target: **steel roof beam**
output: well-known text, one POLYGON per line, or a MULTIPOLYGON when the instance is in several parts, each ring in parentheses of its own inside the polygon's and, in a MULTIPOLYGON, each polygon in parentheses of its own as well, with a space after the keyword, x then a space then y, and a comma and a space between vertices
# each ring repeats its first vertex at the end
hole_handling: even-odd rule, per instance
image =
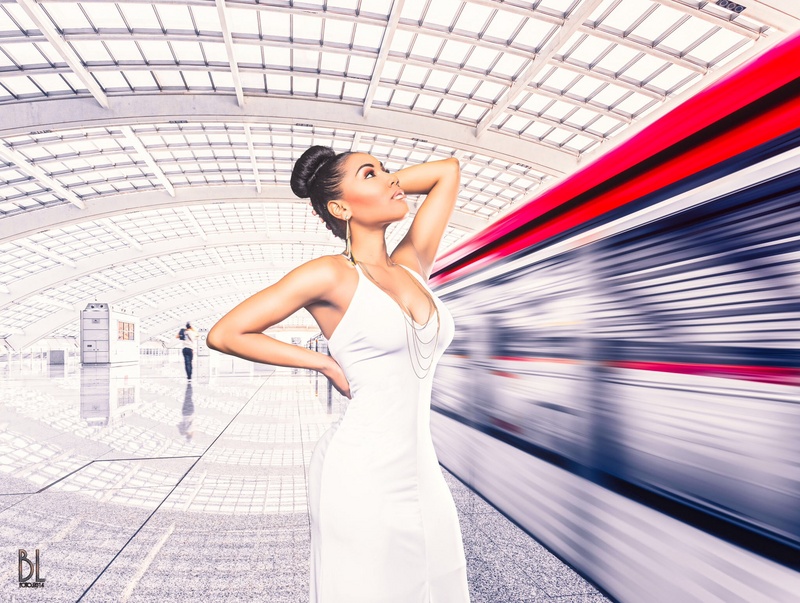
POLYGON ((152 258, 153 263, 157 264, 164 272, 173 276, 177 276, 177 273, 159 257, 152 258))
POLYGON ((495 106, 478 124, 476 128, 476 135, 481 136, 491 125, 513 102, 548 64, 550 60, 554 58, 558 51, 582 25, 585 19, 601 4, 603 0, 585 0, 574 13, 570 15, 564 26, 560 28, 552 38, 540 52, 536 54, 533 62, 517 80, 512 83, 495 106))
MULTIPOLYGON (((606 83, 612 84, 633 92, 644 95, 654 100, 661 102, 666 101, 668 97, 664 94, 655 91, 640 85, 594 70, 570 63, 565 60, 553 59, 552 65, 575 73, 597 79, 606 83)), ((596 110, 594 105, 589 104, 588 108, 596 110)), ((617 116, 612 112, 612 116, 617 116)), ((539 90, 538 86, 535 90, 539 90)))
POLYGON ((785 35, 800 29, 800 5, 794 0, 770 0, 768 4, 762 0, 748 0, 746 11, 743 16, 749 18, 759 21, 780 32, 785 35))
POLYGON ((485 132, 479 140, 474 134, 474 128, 466 124, 425 115, 373 107, 367 116, 362 115, 361 104, 295 98, 249 97, 246 107, 241 108, 230 102, 228 96, 217 94, 146 94, 116 95, 109 111, 87 105, 82 99, 73 97, 25 103, 13 103, 13 110, 0 110, 0 137, 45 130, 161 123, 176 120, 247 123, 254 127, 260 122, 291 125, 305 123, 338 130, 346 123, 348 129, 369 133, 418 139, 489 156, 512 163, 523 163, 552 176, 562 176, 578 167, 574 153, 497 132, 485 132))
POLYGON ((229 65, 236 93, 237 101, 240 107, 244 107, 244 95, 237 60, 236 62, 234 47, 230 28, 227 17, 225 0, 215 0, 223 37, 228 58, 229 65))
MULTIPOLYGON (((498 106, 485 101, 465 98, 461 96, 438 91, 428 90, 404 84, 385 84, 385 86, 394 90, 410 92, 416 94, 423 94, 443 100, 448 100, 470 104, 487 109, 498 106)), ((562 128, 588 137, 598 141, 605 140, 602 135, 594 134, 577 127, 547 116, 525 111, 525 110, 513 109, 514 113, 531 120, 562 128)), ((599 113, 608 114, 623 122, 630 123, 631 118, 620 115, 616 115, 611 112, 593 108, 589 105, 560 97, 551 93, 550 96, 554 96, 574 106, 576 105, 599 113)), ((527 92, 534 94, 539 90, 521 90, 520 94, 527 92)))
POLYGON ((260 194, 262 188, 254 146, 251 129, 249 124, 244 124, 244 130, 247 142, 248 151, 250 156, 251 164, 256 184, 256 189, 260 194))
POLYGON ((193 227, 194 232, 204 241, 208 240, 208 235, 202 227, 192 211, 189 207, 185 206, 181 208, 182 212, 186 219, 186 222, 193 227))
MULTIPOLYGON (((0 141, 0 159, 10 164, 19 171, 32 178, 45 188, 51 190, 58 196, 68 201, 74 206, 83 209, 87 208, 84 201, 74 193, 70 191, 55 180, 41 168, 28 161, 19 151, 7 146, 0 141)), ((12 110, 0 113, 14 113, 12 110)))
MULTIPOLYGON (((90 273, 85 275, 100 281, 115 289, 122 291, 127 291, 127 286, 123 285, 112 279, 104 275, 99 273, 99 271, 94 271, 90 273)), ((95 297, 96 296, 103 293, 94 292, 95 297)), ((0 301, 0 308, 3 307, 0 301)), ((111 267, 110 265, 105 267, 111 267)))
POLYGON ((68 259, 62 254, 56 253, 40 245, 25 239, 14 242, 19 245, 31 253, 51 260, 60 265, 72 268, 76 267, 75 261, 68 259))
POLYGON ((125 241, 135 249, 139 251, 143 250, 142 244, 137 241, 109 218, 106 218, 98 221, 101 225, 121 239, 125 241))
MULTIPOLYGON (((740 35, 756 40, 760 38, 760 34, 735 22, 685 4, 676 0, 652 0, 658 4, 668 7, 672 9, 702 20, 740 35)), ((730 13, 732 17, 736 13, 730 13)))
POLYGON ((497 0, 469 0, 469 4, 481 5, 489 8, 507 13, 515 14, 519 16, 544 22, 561 27, 565 24, 566 19, 549 14, 538 8, 531 8, 532 5, 539 5, 541 2, 526 2, 524 6, 519 6, 506 2, 499 3, 497 0))
MULTIPOLYGON (((73 224, 86 223, 116 216, 142 211, 197 205, 228 203, 285 203, 309 205, 307 200, 298 198, 286 187, 267 187, 260 194, 250 186, 230 186, 182 187, 176 190, 176 197, 171 197, 165 191, 155 190, 114 195, 89 199, 85 211, 78 213, 69 205, 56 206, 40 212, 22 212, 0 220, 0 243, 16 241, 40 232, 73 224)), ((451 226, 470 232, 480 230, 488 224, 486 220, 455 211, 450 221, 451 226)), ((297 233, 278 233, 290 238, 297 233)), ((328 242, 336 242, 335 236, 330 235, 328 242)), ((531 179, 534 177, 519 175, 531 179)))
MULTIPOLYGON (((630 123, 630 117, 601 106, 547 90, 538 85, 531 84, 525 91, 542 95, 562 101, 566 103, 630 123)), ((576 66, 567 64, 554 59, 550 64, 559 67, 564 67, 568 65, 571 71, 613 83, 663 102, 666 96, 634 84, 616 79, 603 74, 576 66)), ((504 86, 509 86, 513 81, 504 78, 471 72, 465 69, 439 63, 432 64, 417 60, 407 59, 407 64, 438 70, 455 75, 473 76, 478 79, 504 86)), ((479 106, 493 106, 490 102, 430 89, 402 84, 391 81, 381 81, 381 85, 384 87, 453 99, 479 106)))
POLYGON ((374 97, 380 80, 380 76, 386 62, 402 11, 404 4, 404 0, 394 0, 392 6, 388 22, 385 28, 377 59, 375 63, 363 106, 362 113, 365 116, 371 108, 374 97))
POLYGON ((134 148, 140 159, 146 163, 157 179, 165 188, 171 196, 175 197, 175 191, 172 184, 158 165, 139 138, 135 134, 130 126, 124 125, 121 130, 125 138, 134 148))
POLYGON ((98 83, 84 66, 79 58, 62 37, 37 2, 33 0, 17 0, 18 3, 33 22, 71 69, 101 106, 105 108, 109 106, 108 98, 98 83))
POLYGON ((664 51, 642 43, 628 37, 624 37, 614 33, 595 27, 581 25, 576 31, 582 32, 636 51, 644 53, 664 61, 675 64, 686 69, 703 75, 708 71, 707 67, 698 64, 694 62, 664 51))

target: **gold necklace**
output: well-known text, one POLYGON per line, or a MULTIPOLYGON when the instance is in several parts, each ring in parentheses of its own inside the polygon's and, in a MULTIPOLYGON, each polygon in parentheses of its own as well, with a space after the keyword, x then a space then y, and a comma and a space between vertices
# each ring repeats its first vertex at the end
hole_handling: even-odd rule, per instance
MULTIPOLYGON (((408 275, 429 301, 429 317, 425 324, 418 323, 420 327, 416 326, 410 310, 388 290, 383 287, 376 281, 363 263, 355 261, 352 263, 360 265, 370 280, 394 300, 401 309, 406 324, 411 327, 411 337, 409 341, 408 329, 406 329, 407 345, 412 368, 419 379, 424 379, 428 374, 433 364, 440 328, 440 314, 431 296, 412 275, 408 275), (419 335, 430 323, 435 312, 437 320, 437 329, 435 337, 424 342, 419 335), (429 344, 434 341, 433 347, 427 356, 421 352, 421 346, 429 344), (420 375, 414 363, 413 355, 417 357, 417 361, 424 374, 420 375), (422 359, 430 359, 427 366, 423 366, 422 359), (414 348, 414 354, 411 353, 412 344, 414 348), (406 311, 402 311, 404 307, 406 311)), ((392 259, 388 258, 391 265, 398 266, 392 259)), ((401 266, 403 273, 408 271, 401 266)))

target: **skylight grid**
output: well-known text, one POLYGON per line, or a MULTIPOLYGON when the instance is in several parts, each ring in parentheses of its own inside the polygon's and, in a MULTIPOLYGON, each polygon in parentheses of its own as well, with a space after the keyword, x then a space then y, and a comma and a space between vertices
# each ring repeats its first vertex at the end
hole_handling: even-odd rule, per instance
POLYGON ((188 315, 195 315, 202 309, 206 311, 227 307, 232 308, 244 299, 260 290, 254 285, 246 289, 230 287, 225 289, 225 294, 221 295, 220 290, 209 286, 206 280, 193 280, 191 282, 193 287, 207 295, 207 299, 187 301, 175 296, 180 288, 174 288, 173 295, 169 295, 163 290, 148 291, 148 299, 158 299, 158 308, 154 308, 141 302, 135 297, 125 301, 125 306, 139 315, 142 332, 148 332, 164 322, 163 311, 173 309, 177 307, 188 315))
POLYGON ((453 155, 456 150, 451 147, 432 143, 419 139, 411 139, 381 135, 361 135, 357 151, 371 154, 383 162, 385 167, 392 171, 396 171, 408 165, 444 159, 453 155))
MULTIPOLYGON (((216 12, 212 6, 119 6, 125 21, 113 15, 120 12, 112 4, 88 3, 92 8, 88 18, 74 6, 48 3, 59 8, 51 17, 73 49, 108 91, 155 90, 234 90, 216 12), (124 27, 126 36, 137 40, 119 38, 119 30, 124 27), (93 19, 113 28, 95 26, 93 19), (81 28, 67 27, 79 23, 87 25, 81 28), (121 60, 127 69, 117 70, 121 60), (191 71, 199 67, 206 73, 191 71), (164 40, 152 39, 160 34, 164 40)), ((546 5, 539 5, 532 15, 528 7, 509 5, 493 11, 479 4, 453 2, 461 7, 453 31, 447 32, 443 23, 449 20, 439 3, 406 7, 394 39, 413 38, 418 40, 404 50, 433 63, 439 54, 460 60, 450 66, 471 69, 477 63, 477 71, 502 73, 506 77, 517 77, 532 52, 542 47, 562 23, 546 5), (468 44, 470 53, 452 54, 450 44, 468 44), (407 15, 421 13, 427 11, 421 26, 407 15), (478 48, 495 53, 473 56, 478 48), (503 60, 515 63, 508 68, 501 67, 503 60), (535 33, 530 24, 540 27, 535 33)), ((236 16, 233 32, 237 47, 241 47, 240 70, 244 72, 255 66, 257 72, 265 72, 264 54, 253 45, 267 44, 270 35, 290 41, 289 35, 295 27, 294 44, 299 47, 303 32, 309 35, 308 43, 320 45, 322 24, 330 21, 332 33, 344 26, 347 31, 339 35, 342 48, 363 43, 361 52, 377 54, 386 17, 329 8, 324 18, 310 17, 297 8, 259 7, 229 7, 236 16), (286 21, 279 30, 266 30, 272 23, 286 21)), ((670 7, 632 0, 638 14, 633 20, 623 6, 595 12, 594 31, 617 36, 619 45, 640 42, 644 49, 659 41, 651 23, 668 23, 670 7), (622 14, 625 21, 643 28, 640 32, 620 30, 622 14)), ((694 32, 700 32, 704 22, 712 29, 721 27, 693 15, 671 35, 673 46, 665 46, 679 62, 690 47, 700 42, 706 45, 697 52, 709 63, 730 50, 718 52, 700 39, 711 30, 707 28, 689 42, 694 32), (677 49, 675 41, 682 39, 689 44, 677 49)), ((56 52, 42 50, 48 42, 35 38, 36 42, 24 41, 19 28, 12 23, 5 26, 21 37, 8 46, 19 46, 20 59, 10 64, 25 67, 64 65, 56 52), (22 48, 21 43, 30 45, 29 51, 22 48)), ((275 74, 264 88, 263 77, 252 79, 247 89, 283 94, 320 94, 318 78, 297 79, 275 74)), ((362 63, 349 69, 340 91, 329 88, 323 94, 355 101, 363 100, 362 89, 352 78, 369 77, 373 60, 366 55, 352 58, 350 63, 362 63)), ((18 94, 73 93, 75 86, 84 89, 77 78, 67 72, 38 89, 27 76, 18 94)), ((697 13, 707 15, 714 10, 703 6, 697 13)), ((728 28, 740 27, 717 17, 728 28)), ((243 73, 247 79, 259 73, 243 73)))
POLYGON ((10 182, 3 182, 2 177, 17 174, 0 174, 0 216, 14 213, 51 204, 57 204, 62 202, 47 189, 39 184, 35 179, 23 176, 10 182))
POLYGON ((252 244, 247 245, 241 245, 229 250, 233 258, 236 263, 251 264, 257 264, 268 265, 272 263, 272 256, 275 250, 268 245, 252 244))
POLYGON ((17 241, 0 245, 0 265, 2 269, 0 273, 0 283, 6 284, 33 276, 38 273, 62 265, 49 257, 32 253, 27 245, 21 245, 17 241))
POLYGON ((178 251, 169 255, 169 258, 176 267, 175 271, 179 273, 194 270, 205 268, 212 268, 218 265, 215 258, 211 257, 207 251, 203 248, 197 248, 195 249, 178 251))
POLYGON ((731 15, 731 12, 723 7, 714 3, 702 0, 682 0, 682 2, 701 12, 712 16, 723 21, 728 21, 745 30, 761 34, 768 33, 769 29, 765 24, 757 20, 747 13, 731 15))
POLYGON ((501 179, 508 175, 518 178, 521 186, 530 187, 533 183, 543 181, 549 177, 545 174, 523 163, 512 163, 477 153, 465 153, 461 159, 462 169, 462 174, 477 174, 481 173, 485 176, 501 179))
POLYGON ((497 197, 502 193, 510 194, 514 197, 527 193, 528 189, 520 186, 506 183, 495 182, 491 179, 473 176, 474 177, 467 177, 462 179, 462 192, 466 195, 477 192, 487 193, 491 195, 493 201, 497 197))
POLYGON ((261 204, 221 204, 198 206, 193 207, 191 211, 205 233, 236 233, 260 231, 266 228, 264 212, 261 204))
POLYGON ((122 265, 114 266, 103 271, 103 275, 111 279, 124 285, 131 285, 146 280, 160 277, 163 273, 160 267, 149 262, 135 262, 122 265))
MULTIPOLYGON (((584 26, 580 30, 635 51, 646 52, 670 62, 685 66, 694 65, 706 68, 712 64, 690 54, 693 49, 723 28, 733 34, 733 38, 719 38, 719 44, 737 44, 743 39, 747 40, 757 38, 759 34, 725 19, 714 19, 699 11, 685 12, 665 5, 644 0, 626 0, 593 22, 591 28, 584 26)), ((726 48, 720 47, 718 52, 723 52, 726 48)))
MULTIPOLYGON (((79 305, 84 302, 92 301, 97 293, 92 287, 92 283, 86 280, 84 276, 79 278, 57 284, 46 290, 46 295, 53 298, 61 300, 69 304, 75 305, 79 305)), ((78 308, 82 310, 83 306, 78 308)))
MULTIPOLYGON (((446 117, 457 118, 466 106, 455 103, 445 104, 445 100, 435 101, 436 95, 455 97, 460 88, 451 86, 453 77, 435 78, 440 90, 430 90, 429 80, 434 81, 431 70, 415 65, 401 65, 403 53, 423 55, 423 51, 427 49, 426 61, 435 62, 442 47, 434 35, 412 33, 408 30, 404 37, 399 30, 393 43, 393 54, 399 61, 395 70, 389 69, 389 74, 394 73, 394 81, 384 78, 375 100, 375 104, 405 111, 421 110, 446 117), (424 96, 415 93, 426 91, 424 96)), ((628 68, 644 57, 651 57, 644 41, 640 49, 630 42, 625 42, 620 34, 610 40, 599 41, 592 36, 584 35, 584 39, 591 38, 605 47, 605 51, 586 65, 587 70, 596 69, 608 78, 620 77, 619 68, 628 68)), ((592 133, 582 132, 581 128, 559 127, 557 123, 549 122, 558 129, 535 134, 531 138, 560 146, 571 141, 575 150, 584 151, 594 146, 590 140, 599 140, 592 133)), ((624 91, 613 103, 606 102, 605 107, 609 112, 616 109, 623 118, 638 115, 655 105, 649 100, 642 99, 630 100, 624 91)), ((668 89, 653 91, 664 95, 686 85, 694 76, 673 81, 668 89)), ((469 106, 474 113, 472 117, 477 122, 485 111, 473 99, 469 106)), ((666 52, 662 53, 662 65, 669 64, 665 57, 678 64, 682 61, 681 54, 687 49, 683 49, 671 59, 666 52)), ((695 19, 698 23, 695 30, 704 34, 716 29, 699 19, 695 19)), ((630 20, 638 26, 649 14, 630 20)), ((617 7, 604 17, 611 24, 616 23, 608 16, 621 9, 617 7)), ((568 74, 567 81, 574 84, 578 78, 575 74, 568 74)), ((483 55, 484 69, 485 62, 493 60, 492 55, 483 55)), ((513 123, 507 129, 520 133, 523 128, 510 129, 513 123)), ((551 91, 558 93, 563 92, 554 86, 551 91)), ((513 55, 504 52, 504 57, 513 55)), ((642 84, 631 80, 631 84, 642 84)))
MULTIPOLYGON (((583 24, 573 23, 565 12, 581 5, 573 0, 541 0, 533 6, 520 0, 406 0, 382 72, 374 73, 393 3, 389 0, 317 0, 296 5, 263 4, 245 0, 225 3, 238 74, 246 95, 314 98, 363 105, 370 82, 379 84, 370 106, 434 117, 558 148, 578 158, 753 46, 768 30, 764 25, 701 0, 605 0, 583 24), (574 32, 540 70, 536 57, 564 27, 574 32), (521 77, 524 83, 511 99, 504 96, 521 77)), ((250 141, 241 123, 181 123, 131 124, 146 152, 140 155, 118 126, 8 136, 4 142, 44 177, 29 176, 29 165, 0 165, 0 217, 39 207, 67 203, 45 185, 49 177, 84 201, 144 190, 164 191, 163 173, 173 186, 255 186, 254 159, 262 187, 287 187, 293 163, 312 144, 333 145, 338 152, 354 149, 375 155, 393 172, 415 163, 457 155, 462 165, 462 186, 456 205, 472 216, 488 220, 529 199, 548 176, 522 164, 510 164, 415 139, 295 124, 250 123, 250 141)), ((177 273, 205 267, 214 272, 237 262, 291 267, 321 254, 337 253, 344 244, 330 233, 305 203, 214 204, 131 213, 79 226, 94 233, 98 240, 77 237, 25 238, 15 248, 36 260, 10 272, 23 280, 64 267, 30 248, 64 249, 64 259, 80 262, 104 252, 139 254, 134 246, 244 233, 264 233, 265 243, 181 251, 156 259, 119 264, 104 279, 75 281, 47 289, 37 305, 52 299, 84 300, 104 287, 165 277, 165 266, 177 273), (273 233, 299 233, 329 238, 330 243, 268 243, 273 233)), ((164 4, 93 2, 44 1, 36 5, 64 36, 66 47, 109 95, 222 92, 234 102, 234 77, 216 6, 210 1, 164 4)), ((61 49, 51 45, 17 3, 0 1, 0 104, 89 94, 81 74, 71 70, 61 49)), ((466 236, 465 230, 449 226, 440 248, 446 248, 466 236)), ((410 216, 387 231, 395 245, 410 226, 410 216)), ((209 300, 198 304, 198 310, 214 306, 209 300)), ((0 284, 14 280, 2 274, 0 284)), ((148 299, 166 302, 153 293, 148 299)))

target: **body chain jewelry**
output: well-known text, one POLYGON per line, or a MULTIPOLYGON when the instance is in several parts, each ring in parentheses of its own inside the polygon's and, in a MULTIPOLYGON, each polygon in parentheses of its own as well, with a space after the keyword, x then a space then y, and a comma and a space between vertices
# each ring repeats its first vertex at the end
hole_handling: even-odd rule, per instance
MULTIPOLYGON (((396 302, 403 312, 403 316, 408 326, 406 329, 406 341, 411 367, 418 379, 423 379, 428 376, 433 363, 436 346, 439 341, 439 330, 441 326, 441 317, 431 294, 427 292, 420 282, 410 274, 408 276, 417 286, 429 301, 429 312, 427 322, 417 327, 409 309, 390 291, 381 286, 372 276, 364 264, 350 260, 359 265, 370 280, 396 302), (436 313, 436 334, 425 342, 420 335, 430 323, 436 313), (423 352, 423 346, 427 346, 433 341, 433 346, 427 356, 423 352), (417 371, 417 363, 423 375, 417 371), (408 327, 412 328, 410 337, 408 327), (428 359, 427 366, 422 363, 428 359), (413 346, 415 353, 410 352, 413 346), (415 356, 418 362, 414 363, 415 356)), ((389 258, 391 265, 396 267, 396 263, 389 258)), ((404 267, 402 272, 408 272, 404 267)))

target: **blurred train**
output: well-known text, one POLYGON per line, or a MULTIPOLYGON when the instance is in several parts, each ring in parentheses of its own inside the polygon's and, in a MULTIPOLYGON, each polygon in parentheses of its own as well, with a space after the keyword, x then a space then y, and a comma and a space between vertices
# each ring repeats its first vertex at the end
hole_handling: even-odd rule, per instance
POLYGON ((625 602, 800 602, 800 123, 800 37, 794 36, 703 91, 564 181, 439 259, 430 282, 455 317, 456 337, 437 368, 433 391, 431 425, 440 463, 613 598, 625 602))

